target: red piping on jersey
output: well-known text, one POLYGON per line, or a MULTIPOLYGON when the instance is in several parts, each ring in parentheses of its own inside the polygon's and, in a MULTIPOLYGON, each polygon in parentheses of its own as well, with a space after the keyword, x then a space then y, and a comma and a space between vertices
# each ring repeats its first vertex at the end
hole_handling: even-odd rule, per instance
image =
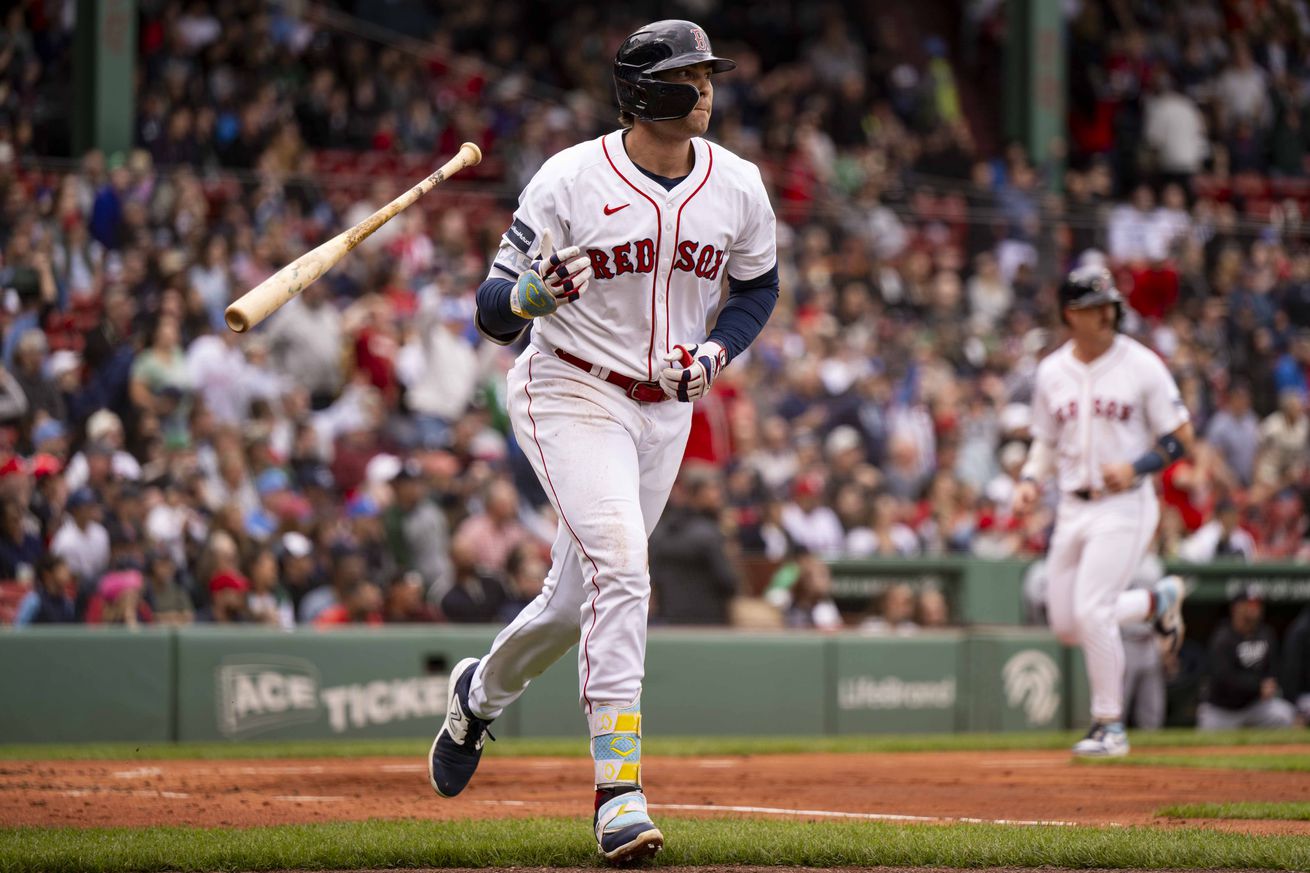
POLYGON ((529 387, 532 377, 532 365, 539 353, 534 351, 528 362, 528 377, 524 387, 528 403, 527 412, 533 427, 533 440, 537 447, 546 479, 559 514, 584 557, 592 564, 593 572, 591 582, 596 592, 592 602, 593 622, 583 642, 584 657, 586 664, 586 674, 582 687, 582 695, 588 714, 592 708, 587 693, 590 674, 589 639, 597 621, 596 604, 600 593, 597 578, 599 571, 596 563, 586 551, 585 547, 572 528, 565 515, 548 470, 543 450, 537 435, 537 425, 531 411, 532 400, 529 387))
MULTIPOLYGON (((677 248, 680 236, 680 224, 682 211, 706 184, 712 171, 713 160, 712 147, 706 142, 706 147, 708 158, 708 167, 704 178, 698 187, 683 202, 679 208, 675 228, 674 248, 675 260, 677 255, 677 248)), ((666 292, 665 296, 666 310, 666 350, 671 347, 669 332, 669 306, 671 278, 673 270, 671 266, 666 281, 666 292)))
POLYGON ((654 380, 653 353, 655 334, 656 308, 656 296, 658 276, 658 254, 661 250, 662 234, 662 218, 658 204, 649 196, 630 181, 619 171, 610 155, 605 141, 606 137, 601 137, 601 146, 607 160, 611 167, 621 180, 651 204, 656 212, 657 219, 656 260, 652 278, 651 297, 651 331, 648 349, 648 371, 647 380, 654 380))

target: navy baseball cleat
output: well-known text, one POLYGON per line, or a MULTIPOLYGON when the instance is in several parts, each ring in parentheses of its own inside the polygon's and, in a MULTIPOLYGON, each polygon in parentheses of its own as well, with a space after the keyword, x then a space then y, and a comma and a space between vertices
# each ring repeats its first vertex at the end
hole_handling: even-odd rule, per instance
POLYGON ((1078 757, 1117 757, 1126 756, 1129 751, 1129 742, 1122 722, 1094 722, 1085 737, 1073 746, 1072 753, 1078 757))
POLYGON ((448 706, 446 718, 431 746, 428 761, 428 771, 432 788, 442 797, 454 797, 464 789, 476 771, 486 737, 491 736, 489 729, 490 720, 484 720, 474 715, 469 708, 468 700, 472 677, 479 662, 478 658, 468 658, 459 662, 451 673, 448 685, 448 706))
POLYGON ((1157 605, 1154 627, 1162 655, 1177 654, 1182 644, 1185 628, 1182 616, 1182 606, 1186 594, 1184 582, 1179 576, 1171 575, 1161 579, 1155 586, 1157 605))
POLYGON ((599 851, 608 863, 619 865, 636 862, 653 856, 663 848, 665 838, 649 817, 644 793, 639 789, 613 797, 598 808, 595 814, 594 825, 599 851))

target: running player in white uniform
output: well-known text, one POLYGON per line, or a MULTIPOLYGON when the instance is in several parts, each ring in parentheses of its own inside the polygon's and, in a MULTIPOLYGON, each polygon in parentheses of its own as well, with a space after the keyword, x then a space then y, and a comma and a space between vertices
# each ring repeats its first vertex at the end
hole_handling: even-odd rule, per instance
POLYGON ((1033 442, 1014 497, 1015 511, 1027 513, 1039 499, 1040 481, 1055 472, 1060 493, 1055 526, 1047 558, 1047 614, 1052 628, 1064 642, 1082 646, 1091 690, 1092 729, 1072 748, 1075 755, 1093 757, 1125 755, 1129 747, 1122 720, 1125 659, 1118 625, 1154 619, 1163 645, 1175 650, 1181 643, 1183 585, 1177 577, 1164 578, 1153 590, 1126 590, 1152 539, 1159 517, 1158 500, 1150 475, 1188 452, 1194 438, 1188 412, 1165 365, 1156 355, 1136 341, 1117 332, 1124 302, 1106 269, 1090 265, 1071 272, 1060 288, 1061 316, 1070 329, 1071 339, 1039 364, 1032 413, 1033 442))
POLYGON ((508 402, 513 429, 561 519, 543 592, 498 636, 486 657, 459 662, 452 675, 448 715, 428 756, 432 787, 444 797, 461 792, 477 767, 486 728, 548 666, 578 643, 580 698, 590 729, 596 788, 595 835, 604 858, 617 863, 652 854, 663 846, 663 836, 650 820, 641 786, 641 704, 648 607, 647 544, 679 470, 691 422, 691 402, 708 392, 715 376, 759 334, 778 299, 775 218, 756 166, 701 138, 709 123, 713 92, 710 76, 734 69, 735 62, 714 56, 706 34, 692 22, 673 20, 651 23, 629 37, 617 51, 614 75, 624 128, 561 152, 547 161, 526 188, 478 297, 478 327, 494 341, 511 342, 530 326, 531 341, 508 375, 508 402))

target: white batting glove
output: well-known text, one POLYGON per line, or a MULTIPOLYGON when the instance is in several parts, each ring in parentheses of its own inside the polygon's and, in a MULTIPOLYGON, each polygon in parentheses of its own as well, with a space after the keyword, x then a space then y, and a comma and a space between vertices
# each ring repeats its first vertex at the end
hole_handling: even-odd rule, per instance
POLYGON ((714 379, 727 362, 727 351, 717 342, 707 341, 699 344, 676 345, 662 359, 670 364, 660 372, 659 379, 660 385, 669 397, 684 402, 694 401, 708 393, 714 379))
POLYGON ((536 318, 554 313, 560 306, 575 301, 586 289, 593 274, 590 258, 576 245, 552 253, 552 238, 550 229, 545 229, 539 255, 519 277, 511 294, 511 309, 518 316, 524 318, 536 318))

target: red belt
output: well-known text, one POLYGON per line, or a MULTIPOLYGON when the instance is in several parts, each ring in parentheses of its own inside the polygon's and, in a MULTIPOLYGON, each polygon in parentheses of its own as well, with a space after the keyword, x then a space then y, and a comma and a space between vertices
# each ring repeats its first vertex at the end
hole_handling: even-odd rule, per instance
POLYGON ((598 376, 622 389, 629 398, 643 403, 657 403, 670 399, 657 381, 641 381, 601 368, 563 350, 556 349, 555 353, 561 360, 589 373, 598 376))

